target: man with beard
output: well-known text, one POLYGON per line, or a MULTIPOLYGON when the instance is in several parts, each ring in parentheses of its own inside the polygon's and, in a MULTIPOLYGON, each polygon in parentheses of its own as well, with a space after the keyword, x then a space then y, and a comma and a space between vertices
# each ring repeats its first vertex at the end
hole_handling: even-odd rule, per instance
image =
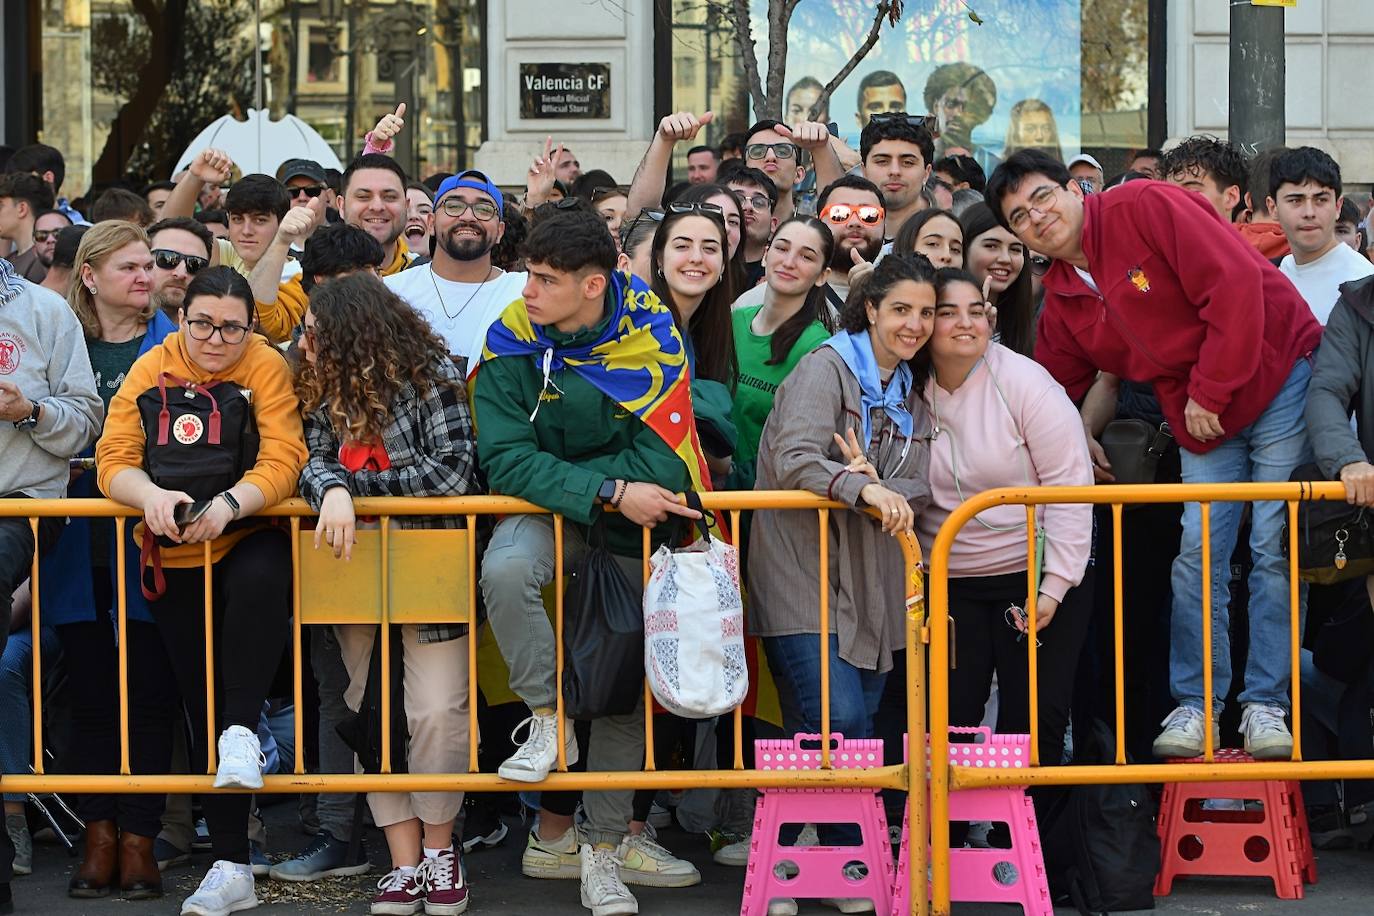
POLYGON ((996 85, 981 68, 962 62, 943 64, 932 71, 925 86, 923 96, 927 110, 938 118, 940 135, 938 156, 943 157, 958 153, 972 156, 987 175, 1001 162, 998 157, 972 140, 972 133, 991 117, 997 101, 996 85))
MULTIPOLYGON (((860 147, 864 177, 881 190, 885 202, 885 230, 889 238, 894 237, 908 218, 928 206, 921 193, 930 177, 934 157, 935 143, 922 117, 899 112, 894 114, 875 114, 863 130, 860 147)), ((839 181, 843 173, 840 163, 830 152, 826 138, 803 134, 798 130, 798 143, 811 152, 815 160, 818 183, 827 187, 839 181)))
POLYGON ((40 263, 46 268, 51 269, 57 236, 62 229, 72 225, 71 220, 62 212, 55 209, 40 211, 34 225, 34 243, 35 253, 40 263))
POLYGON ((58 230, 53 247, 50 263, 47 274, 40 285, 57 293, 65 299, 70 289, 75 259, 82 235, 91 227, 87 225, 68 225, 58 230))
POLYGON ((424 256, 429 256, 432 247, 434 206, 431 189, 422 183, 409 180, 406 187, 407 216, 403 235, 410 250, 424 256))
POLYGON ((726 172, 724 184, 738 194, 743 204, 746 281, 750 288, 757 286, 764 277, 763 258, 772 234, 779 222, 775 215, 778 193, 776 186, 760 169, 740 167, 726 172))
POLYGON ((154 260, 152 298, 152 303, 174 321, 179 320, 178 312, 183 303, 186 289, 192 278, 209 264, 210 255, 215 239, 206 227, 192 218, 184 217, 171 217, 156 222, 149 229, 150 246, 154 260))
POLYGON ((451 354, 467 372, 475 368, 488 329, 508 305, 521 298, 528 274, 503 271, 492 264, 491 251, 504 235, 504 198, 494 183, 481 171, 469 170, 445 180, 436 193, 434 215, 435 248, 432 262, 385 278, 385 285, 420 312, 446 341, 451 354))

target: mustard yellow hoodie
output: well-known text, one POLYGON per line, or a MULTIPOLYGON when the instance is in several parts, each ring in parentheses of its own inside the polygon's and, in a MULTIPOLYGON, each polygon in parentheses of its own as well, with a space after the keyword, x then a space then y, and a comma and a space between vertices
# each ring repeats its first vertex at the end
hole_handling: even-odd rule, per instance
MULTIPOLYGON (((283 356, 261 336, 253 333, 240 359, 222 371, 211 374, 192 362, 185 348, 183 333, 172 334, 134 363, 110 405, 102 436, 96 446, 97 480, 100 490, 108 496, 112 480, 127 468, 143 469, 146 439, 136 402, 140 395, 156 385, 161 372, 199 384, 230 381, 253 391, 253 408, 261 441, 256 464, 241 479, 260 488, 269 507, 295 495, 297 481, 307 458, 298 401, 289 368, 283 356)), ((203 544, 169 546, 162 549, 163 565, 173 568, 200 567, 203 557, 203 544)), ((264 519, 261 525, 236 529, 212 542, 212 561, 217 562, 246 534, 269 523, 264 519)))

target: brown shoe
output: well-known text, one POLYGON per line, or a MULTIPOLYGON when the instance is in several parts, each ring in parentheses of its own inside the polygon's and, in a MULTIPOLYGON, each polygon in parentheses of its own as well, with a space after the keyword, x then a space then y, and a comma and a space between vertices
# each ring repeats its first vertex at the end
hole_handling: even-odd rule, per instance
POLYGON ((119 881, 122 894, 125 899, 135 900, 161 897, 163 892, 161 876, 154 853, 154 839, 125 831, 119 835, 119 881))
POLYGON ((88 822, 85 835, 83 861, 69 883, 69 896, 77 898, 94 898, 107 896, 115 879, 118 862, 118 841, 115 821, 103 820, 88 822))

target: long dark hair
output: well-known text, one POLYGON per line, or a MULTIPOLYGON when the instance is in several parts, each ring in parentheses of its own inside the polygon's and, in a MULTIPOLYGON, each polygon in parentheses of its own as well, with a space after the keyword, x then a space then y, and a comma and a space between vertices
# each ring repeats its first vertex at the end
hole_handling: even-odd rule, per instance
POLYGON ((959 218, 950 211, 936 208, 928 208, 911 215, 901 227, 894 239, 892 249, 893 253, 911 254, 916 252, 916 246, 921 230, 926 223, 937 217, 945 217, 962 229, 959 218))
POLYGON ((735 296, 731 273, 727 266, 722 272, 722 277, 706 294, 686 326, 683 321, 662 269, 664 251, 672 229, 678 221, 691 217, 706 218, 718 229, 723 265, 728 265, 728 236, 724 219, 717 213, 699 210, 687 210, 679 212, 669 212, 659 225, 652 244, 651 263, 653 267, 652 290, 670 310, 679 331, 684 337, 690 337, 695 353, 695 377, 717 381, 733 389, 738 379, 738 363, 734 343, 731 309, 735 296))
POLYGON ((740 224, 740 244, 733 254, 729 253, 727 244, 726 249, 727 255, 726 262, 733 289, 737 295, 747 288, 747 269, 745 265, 745 234, 743 202, 737 192, 721 184, 713 183, 692 185, 675 198, 674 202, 685 204, 710 202, 710 198, 722 195, 732 199, 740 224))
MULTIPOLYGON (((874 270, 850 288, 850 292, 840 316, 840 328, 848 333, 855 334, 866 332, 870 325, 866 307, 871 304, 876 311, 897 284, 908 280, 936 288, 937 271, 924 255, 917 253, 894 253, 883 257, 874 270)), ((908 363, 913 373, 913 391, 922 392, 929 373, 929 345, 921 347, 908 363)))
MULTIPOLYGON (((770 358, 765 365, 776 365, 784 362, 803 333, 812 323, 818 321, 829 331, 834 331, 826 293, 826 286, 822 284, 811 288, 800 308, 774 331, 770 340, 770 358)), ((790 224, 803 224, 816 231, 821 241, 821 257, 822 271, 829 266, 834 251, 835 243, 833 233, 825 223, 813 217, 799 215, 788 218, 780 225, 773 236, 790 224)))
MULTIPOLYGON (((1023 259, 1022 268, 1009 287, 999 295, 996 302, 998 339, 1002 345, 1024 356, 1033 357, 1035 308, 1028 251, 1023 259)), ((985 203, 979 203, 965 211, 960 221, 965 241, 964 267, 968 268, 975 238, 1000 226, 991 208, 985 203)))
MULTIPOLYGON (((934 282, 938 304, 939 299, 946 288, 957 283, 968 283, 981 293, 981 287, 971 274, 961 268, 942 268, 934 271, 934 282)), ((928 344, 918 352, 911 363, 914 378, 913 388, 923 393, 932 371, 932 359, 931 348, 928 344)))

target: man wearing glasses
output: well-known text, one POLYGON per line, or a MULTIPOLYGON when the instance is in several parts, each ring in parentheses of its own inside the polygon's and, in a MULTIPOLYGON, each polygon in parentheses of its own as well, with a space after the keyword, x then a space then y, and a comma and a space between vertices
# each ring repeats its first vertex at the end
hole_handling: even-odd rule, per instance
POLYGON ((189 217, 170 217, 154 224, 148 229, 154 262, 152 294, 152 303, 174 321, 180 321, 179 312, 184 300, 186 289, 193 277, 208 265, 214 241, 212 234, 203 224, 189 217))
MULTIPOLYGON (((1107 194, 1086 196, 1061 162, 1038 150, 1016 152, 992 174, 986 197, 998 220, 1030 249, 1054 259, 1043 280, 1045 293, 1035 355, 1076 400, 1082 398, 1101 372, 1151 385, 1180 448, 1184 483, 1287 481, 1294 468, 1313 459, 1302 410, 1322 329, 1300 295, 1277 269, 1233 231, 1205 198, 1166 182, 1128 182, 1107 194)), ((1232 678, 1228 634, 1229 564, 1240 524, 1241 502, 1211 505, 1212 710, 1205 710, 1202 644, 1202 516, 1198 502, 1184 506, 1181 548, 1172 570, 1171 692, 1177 704, 1152 748, 1157 757, 1193 757, 1203 753, 1205 714, 1218 718, 1232 678)), ((1249 581, 1249 651, 1243 688, 1241 730, 1246 751, 1261 759, 1288 759, 1294 746, 1287 726, 1290 644, 1288 562, 1280 545, 1287 508, 1275 502, 1253 504, 1251 546, 1255 561, 1249 581)))
MULTIPOLYGON (((337 211, 337 201, 333 192, 329 187, 324 168, 318 163, 306 159, 294 158, 286 161, 278 168, 277 177, 284 184, 291 199, 292 206, 302 206, 307 204, 309 200, 322 197, 326 208, 337 211)), ((338 218, 336 214, 332 221, 338 218)))
POLYGON ((444 180, 436 194, 434 208, 435 251, 432 262, 386 277, 384 282, 423 315, 447 343, 451 356, 465 362, 465 371, 475 368, 487 330, 509 304, 520 298, 528 277, 526 273, 508 273, 493 265, 491 251, 504 235, 504 198, 494 183, 481 171, 470 170, 444 180))
POLYGON ((763 257, 772 234, 779 222, 775 214, 775 209, 778 198, 778 190, 770 178, 760 170, 743 166, 726 171, 724 184, 739 196, 743 204, 746 283, 751 288, 757 286, 764 277, 763 257))

